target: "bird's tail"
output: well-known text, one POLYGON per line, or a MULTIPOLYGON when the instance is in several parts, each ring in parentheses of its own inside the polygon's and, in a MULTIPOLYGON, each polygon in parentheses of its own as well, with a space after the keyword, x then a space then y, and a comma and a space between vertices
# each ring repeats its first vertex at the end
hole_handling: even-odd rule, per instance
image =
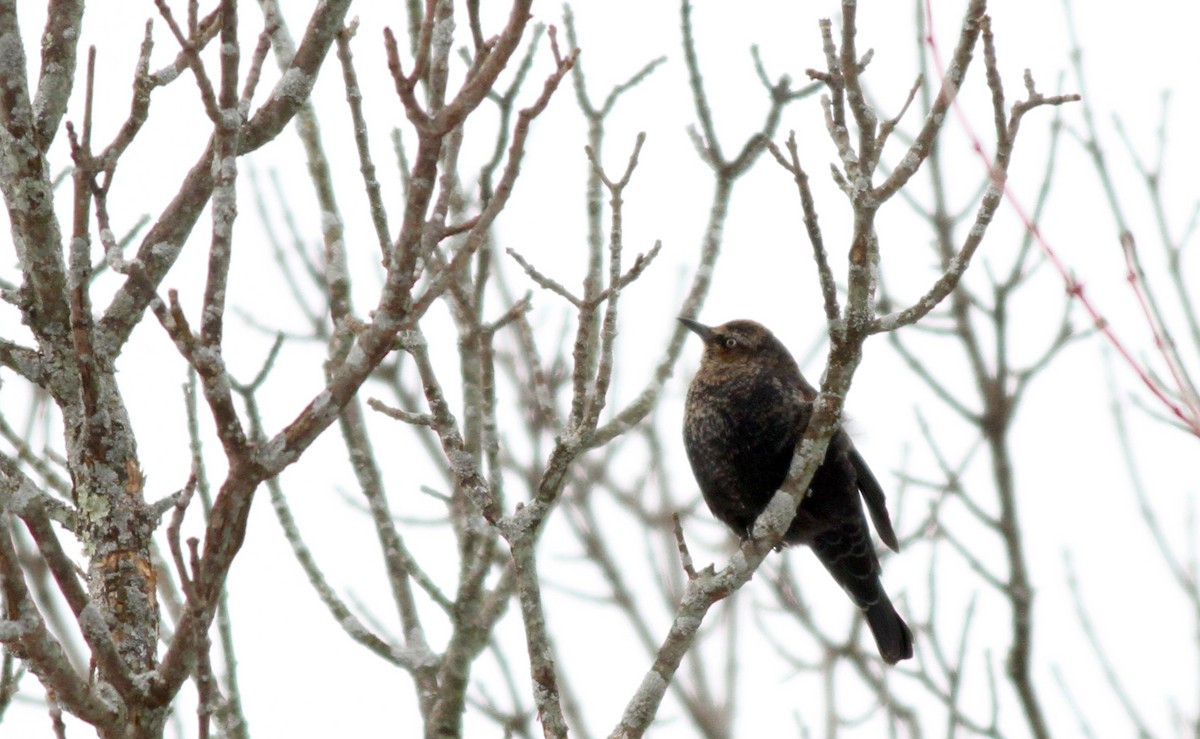
POLYGON ((865 617, 876 642, 881 657, 889 664, 894 664, 901 660, 911 658, 913 654, 913 636, 908 626, 896 611, 889 599, 883 593, 883 597, 864 610, 865 617))
POLYGON ((877 644, 881 656, 889 665, 913 656, 913 639, 911 631, 896 611, 885 591, 879 577, 880 566, 869 538, 865 517, 859 511, 857 520, 852 519, 815 537, 812 542, 812 548, 822 563, 863 612, 877 644))

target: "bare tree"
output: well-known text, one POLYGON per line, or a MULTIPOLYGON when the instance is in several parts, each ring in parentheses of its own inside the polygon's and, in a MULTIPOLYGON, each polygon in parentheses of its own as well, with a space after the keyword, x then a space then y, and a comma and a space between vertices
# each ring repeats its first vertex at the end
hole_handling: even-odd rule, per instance
MULTIPOLYGON (((262 430, 253 411, 256 382, 242 388, 229 374, 223 354, 227 297, 237 206, 238 158, 267 144, 304 108, 318 70, 341 32, 349 2, 321 4, 309 19, 304 37, 292 51, 273 3, 263 3, 263 30, 243 67, 238 4, 227 0, 202 19, 194 2, 181 23, 164 2, 157 5, 163 22, 181 49, 173 64, 155 73, 148 67, 154 39, 149 23, 139 59, 130 116, 107 147, 94 146, 91 119, 93 53, 89 53, 81 126, 66 125, 73 160, 71 236, 66 239, 54 213, 53 174, 46 150, 59 132, 74 83, 82 3, 52 3, 41 49, 42 74, 35 89, 28 82, 15 2, 3 7, 6 88, 2 108, 5 194, 22 280, 7 292, 32 334, 34 346, 4 341, 3 364, 48 394, 62 416, 66 467, 72 479, 65 499, 54 497, 11 456, 3 457, 4 510, 22 522, 73 615, 90 653, 86 672, 73 665, 34 601, 12 531, 0 538, 7 647, 40 679, 55 704, 93 725, 102 736, 160 736, 172 701, 189 677, 199 686, 201 735, 219 699, 208 656, 208 634, 229 568, 243 542, 250 504, 258 486, 295 461, 343 411, 361 385, 399 341, 423 367, 426 346, 417 322, 473 259, 516 179, 530 120, 542 110, 574 59, 554 49, 554 67, 541 93, 514 123, 506 165, 491 197, 461 223, 446 224, 449 190, 434 200, 439 171, 452 170, 463 122, 486 98, 518 48, 529 21, 528 3, 516 3, 496 37, 482 38, 477 6, 468 11, 476 43, 469 71, 456 90, 448 79, 453 36, 433 29, 451 18, 451 3, 430 4, 413 22, 411 71, 403 71, 397 42, 388 32, 389 61, 398 94, 418 136, 397 234, 380 230, 386 277, 370 320, 356 321, 350 310, 336 223, 327 230, 323 269, 330 301, 328 317, 337 348, 327 361, 327 386, 280 429, 262 430), (207 508, 205 538, 179 542, 179 524, 198 481, 196 473, 182 492, 149 502, 114 364, 148 307, 194 372, 214 422, 228 471, 207 508), (146 122, 155 90, 190 75, 212 126, 209 146, 184 178, 172 203, 156 218, 133 256, 126 256, 113 234, 107 204, 120 159, 146 122), (157 291, 208 205, 212 223, 201 313, 189 319, 173 289, 164 299, 157 291), (171 577, 154 559, 152 541, 163 515, 174 510, 166 534, 183 598, 161 655, 157 581, 171 577), (103 261, 118 284, 107 308, 93 307, 93 234, 98 234, 103 261), (277 85, 258 106, 251 107, 265 59, 273 46, 283 68, 277 85), (81 582, 58 531, 75 536, 87 555, 87 578, 81 582), (214 40, 220 45, 217 65, 207 65, 200 53, 214 40), (248 399, 246 412, 238 411, 236 394, 248 399)), ((462 498, 499 520, 498 504, 464 447, 431 375, 424 387, 462 498)), ((426 681, 438 678, 418 629, 391 653, 426 681)), ((426 704, 431 730, 459 722, 462 693, 451 688, 426 704)), ((512 525, 512 538, 529 537, 530 527, 512 525)), ((240 722, 235 711, 226 714, 233 733, 240 722)), ((444 661, 450 674, 460 665, 444 661)))
MULTIPOLYGON (((76 60, 84 4, 51 2, 35 87, 20 43, 4 43, 0 173, 19 269, 0 286, 28 334, 0 340, 0 364, 36 398, 24 429, 7 410, 2 420, 0 573, 4 602, 0 708, 9 704, 27 670, 42 684, 56 733, 66 712, 109 736, 162 736, 189 680, 196 694, 196 735, 249 736, 226 579, 244 540, 254 494, 264 485, 294 558, 339 629, 409 683, 426 736, 460 736, 480 726, 512 736, 642 736, 667 714, 697 736, 733 736, 748 676, 741 654, 758 639, 822 682, 823 722, 828 736, 860 721, 843 696, 866 694, 895 734, 1049 735, 1045 694, 1032 671, 1036 619, 1008 438, 1024 388, 1076 336, 1067 320, 1041 351, 1015 360, 1007 353, 1006 313, 1038 259, 1032 235, 1018 245, 1005 269, 962 284, 1004 194, 1024 114, 1074 98, 1042 93, 1028 75, 1023 99, 1008 102, 985 1, 968 2, 956 43, 886 110, 867 83, 879 61, 857 44, 858 4, 806 31, 820 37, 824 57, 800 87, 752 53, 763 113, 754 129, 735 144, 714 120, 719 113, 689 1, 678 8, 694 147, 713 187, 673 310, 689 317, 701 312, 717 269, 735 190, 756 167, 796 194, 792 209, 815 259, 829 349, 819 397, 787 482, 743 545, 723 565, 695 566, 692 551, 714 549, 689 482, 675 481, 658 411, 686 344, 682 327, 665 334, 653 353, 625 341, 629 302, 646 284, 664 248, 627 230, 652 139, 613 142, 611 119, 663 64, 662 58, 629 60, 622 81, 604 90, 584 49, 598 43, 567 7, 557 29, 532 23, 527 0, 498 11, 444 0, 404 3, 403 33, 383 30, 390 90, 367 87, 356 55, 382 30, 347 21, 347 2, 319 3, 294 40, 295 11, 261 0, 257 11, 223 0, 204 16, 195 2, 179 20, 165 1, 145 30, 128 118, 106 146, 93 120, 95 50, 76 60), (835 430, 868 338, 880 334, 979 439, 960 459, 928 433, 936 474, 905 472, 903 505, 931 504, 903 541, 929 564, 929 601, 905 604, 917 622, 919 666, 886 673, 858 646, 862 621, 833 633, 816 617, 788 559, 770 558, 835 430), (119 382, 116 367, 148 309, 184 364, 190 459, 171 492, 149 493, 127 404, 139 388, 119 382), (539 145, 534 120, 569 106, 568 74, 583 127, 580 243, 557 243, 555 259, 497 221, 524 187, 523 168, 539 145), (207 119, 205 152, 178 178, 170 205, 144 222, 127 222, 110 207, 123 184, 115 177, 165 91, 191 84, 207 119), (368 520, 391 615, 364 604, 332 574, 336 559, 313 544, 323 525, 298 510, 305 481, 281 472, 312 463, 316 439, 335 424, 346 495, 333 501, 368 520), (625 707, 596 718, 594 665, 571 658, 558 603, 597 602, 631 634, 622 662, 637 665, 613 691, 625 707), (947 602, 939 579, 952 552, 1008 613, 1005 698, 968 706, 963 676, 996 681, 997 667, 973 637, 974 603, 947 602), (952 197, 939 138, 965 86, 987 90, 991 163, 965 197, 952 197), (230 293, 246 203, 254 203, 294 324, 279 325, 253 311, 234 317, 230 306, 254 304, 230 293), (937 263, 931 278, 907 301, 887 280, 894 239, 876 221, 898 198, 920 204, 937 263), (811 142, 779 134, 784 115, 817 93, 835 160, 831 178, 849 206, 839 211, 813 194, 811 142), (295 121, 317 214, 292 206, 297 185, 245 164, 247 154, 273 146, 295 121), (964 398, 942 384, 905 328, 918 323, 959 348, 978 397, 964 398), (345 92, 345 110, 320 111, 309 92, 331 52, 345 92), (320 123, 336 113, 352 120, 354 161, 323 138, 320 123), (324 378, 319 391, 278 404, 299 361, 324 378), (735 595, 761 567, 771 588, 751 620, 735 595), (385 131, 366 108, 393 94, 406 120, 385 131), (801 624, 821 656, 792 653, 776 629, 801 624), (961 482, 982 448, 995 485, 982 491, 961 482), (1003 554, 984 562, 961 538, 982 528, 1003 554), (565 566, 546 553, 542 535, 562 536, 581 557, 565 566), (57 190, 52 141, 69 140, 70 176, 57 190), (181 273, 181 253, 205 242, 204 276, 181 273), (177 50, 170 65, 152 70, 152 49, 166 37, 177 50), (356 268, 359 256, 379 249, 377 275, 356 268), (351 237, 353 222, 370 222, 369 247, 351 237), (262 358, 249 377, 229 369, 252 356, 262 358), (252 351, 229 340, 234 331, 258 336, 252 351), (933 185, 928 201, 909 191, 921 176, 933 185), (339 187, 342 169, 359 172, 354 192, 339 187), (1020 719, 996 717, 1003 701, 1015 700, 1020 719), (68 238, 54 204, 72 206, 68 238), (379 152, 390 143, 396 177, 379 152), (83 115, 64 123, 71 99, 83 115), (848 238, 830 237, 842 217, 848 238)), ((16 2, 0 3, 0 37, 20 39, 16 2)), ((1038 223, 1054 172, 1048 167, 1033 221, 1038 223)))

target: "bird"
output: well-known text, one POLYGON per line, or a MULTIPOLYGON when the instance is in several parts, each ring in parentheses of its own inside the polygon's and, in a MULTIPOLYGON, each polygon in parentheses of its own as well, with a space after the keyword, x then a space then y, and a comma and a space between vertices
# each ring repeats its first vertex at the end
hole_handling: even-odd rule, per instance
MULTIPOLYGON (((750 537, 754 523, 785 479, 797 445, 807 427, 817 393, 783 343, 767 328, 753 320, 736 320, 714 327, 681 316, 678 320, 704 341, 701 363, 690 384, 685 403, 683 434, 687 456, 705 501, 713 515, 744 540, 750 537)), ((816 471, 805 498, 781 541, 784 545, 806 544, 864 614, 882 659, 890 665, 913 656, 913 635, 891 602, 880 581, 881 568, 870 537, 863 502, 881 540, 893 551, 900 551, 881 486, 846 432, 840 426, 831 438, 824 460, 816 471)))

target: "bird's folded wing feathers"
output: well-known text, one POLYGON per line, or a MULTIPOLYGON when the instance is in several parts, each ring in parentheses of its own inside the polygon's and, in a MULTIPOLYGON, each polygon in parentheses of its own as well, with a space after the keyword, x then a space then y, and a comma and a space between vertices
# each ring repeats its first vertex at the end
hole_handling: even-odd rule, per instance
POLYGON ((898 552, 898 541, 887 512, 885 495, 881 487, 859 452, 851 442, 849 450, 849 456, 855 469, 859 489, 864 500, 870 517, 881 540, 891 549, 898 552))

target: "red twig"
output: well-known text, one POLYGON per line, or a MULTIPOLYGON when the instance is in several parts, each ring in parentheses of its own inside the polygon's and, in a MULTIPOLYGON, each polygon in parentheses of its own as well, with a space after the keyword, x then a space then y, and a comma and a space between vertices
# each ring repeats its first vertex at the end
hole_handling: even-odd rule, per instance
MULTIPOLYGON (((1137 247, 1133 234, 1125 229, 1120 237, 1127 270, 1126 277, 1137 299, 1147 324, 1151 326, 1155 339, 1156 346, 1171 373, 1172 379, 1178 389, 1181 400, 1193 420, 1200 419, 1200 407, 1194 387, 1187 377, 1176 352, 1173 340, 1161 320, 1161 316, 1154 309, 1144 290, 1145 278, 1137 253, 1137 247)), ((1190 425, 1192 432, 1197 433, 1196 423, 1190 425)))

